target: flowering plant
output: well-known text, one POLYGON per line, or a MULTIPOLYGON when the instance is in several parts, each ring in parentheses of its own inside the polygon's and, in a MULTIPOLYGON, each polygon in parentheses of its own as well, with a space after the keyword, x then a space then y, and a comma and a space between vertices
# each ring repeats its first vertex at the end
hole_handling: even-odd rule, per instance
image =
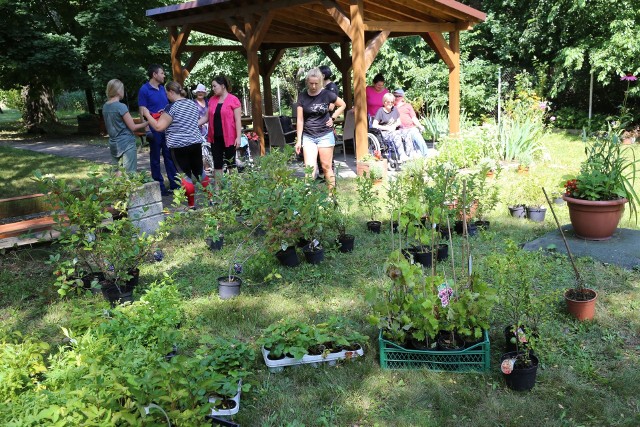
POLYGON ((611 133, 607 137, 595 140, 592 144, 585 148, 586 157, 581 166, 580 173, 574 178, 568 179, 564 185, 566 196, 585 200, 598 201, 616 200, 624 197, 629 201, 630 212, 637 216, 637 206, 640 200, 634 189, 637 162, 634 151, 621 145, 617 134, 611 133))
POLYGON ((251 132, 245 132, 244 135, 248 140, 253 141, 258 141, 259 139, 259 135, 255 132, 249 131, 251 132))

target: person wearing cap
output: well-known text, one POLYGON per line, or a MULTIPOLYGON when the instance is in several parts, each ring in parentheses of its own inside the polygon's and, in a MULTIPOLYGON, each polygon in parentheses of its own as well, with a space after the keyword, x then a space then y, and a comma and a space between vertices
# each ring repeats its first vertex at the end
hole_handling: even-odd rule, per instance
MULTIPOLYGON (((194 103, 195 102, 198 109, 199 118, 206 117, 208 112, 208 101, 206 98, 207 89, 203 84, 199 83, 195 89, 191 92, 195 95, 194 103)), ((208 132, 208 123, 204 123, 200 128, 201 134, 206 137, 208 132)))
POLYGON ((367 113, 369 117, 374 117, 379 110, 379 109, 383 107, 383 96, 390 91, 385 87, 385 77, 381 74, 376 74, 373 79, 373 85, 366 87, 366 93, 367 113))
POLYGON ((415 112, 410 103, 406 102, 405 97, 405 93, 403 89, 399 88, 392 91, 395 99, 395 106, 398 111, 400 118, 402 134, 406 144, 412 144, 415 149, 423 156, 425 157, 429 156, 429 150, 422 134, 425 128, 419 121, 415 112))
POLYGON ((398 129, 401 124, 399 114, 394 105, 394 96, 388 93, 383 96, 383 106, 377 112, 373 119, 372 127, 380 130, 385 143, 392 145, 397 155, 397 161, 401 164, 409 160, 413 150, 411 145, 411 150, 406 150, 402 138, 402 134, 398 129))

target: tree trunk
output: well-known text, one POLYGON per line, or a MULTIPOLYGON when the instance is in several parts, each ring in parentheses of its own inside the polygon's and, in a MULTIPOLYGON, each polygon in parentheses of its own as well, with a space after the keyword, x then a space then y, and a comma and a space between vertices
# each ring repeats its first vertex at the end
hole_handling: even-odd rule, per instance
POLYGON ((23 114, 23 121, 28 133, 46 133, 48 126, 54 123, 59 123, 56 116, 52 90, 41 83, 34 83, 23 87, 21 94, 25 107, 23 114))
POLYGON ((85 89, 85 94, 87 103, 87 107, 88 113, 92 114, 96 114, 94 97, 93 95, 93 91, 90 87, 85 89))

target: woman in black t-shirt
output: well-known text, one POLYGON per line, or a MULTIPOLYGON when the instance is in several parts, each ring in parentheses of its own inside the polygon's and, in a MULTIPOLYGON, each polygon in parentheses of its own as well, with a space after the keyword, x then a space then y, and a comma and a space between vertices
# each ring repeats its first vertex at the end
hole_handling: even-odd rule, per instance
POLYGON ((332 189, 335 184, 335 177, 331 166, 333 158, 333 151, 335 144, 335 139, 333 131, 333 122, 345 109, 345 102, 334 93, 323 89, 323 75, 317 67, 308 71, 305 81, 307 89, 300 92, 297 103, 297 140, 295 145, 296 153, 300 153, 303 148, 305 166, 314 167, 313 175, 317 176, 317 160, 319 156, 327 185, 332 189), (335 105, 335 110, 331 113, 330 108, 331 103, 335 105))

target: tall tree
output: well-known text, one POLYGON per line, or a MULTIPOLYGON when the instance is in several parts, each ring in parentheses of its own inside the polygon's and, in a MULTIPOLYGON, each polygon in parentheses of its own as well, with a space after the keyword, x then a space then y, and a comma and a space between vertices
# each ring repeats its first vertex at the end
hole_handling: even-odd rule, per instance
POLYGON ((95 112, 94 94, 97 89, 101 93, 110 78, 121 78, 134 98, 137 87, 144 79, 144 70, 149 63, 165 60, 168 56, 168 37, 166 32, 145 16, 145 10, 167 4, 167 0, 0 0, 0 13, 4 17, 5 24, 0 27, 0 88, 22 87, 25 100, 24 123, 29 131, 46 130, 47 123, 56 120, 53 99, 54 92, 63 89, 83 89, 87 97, 88 108, 91 113, 95 112))

